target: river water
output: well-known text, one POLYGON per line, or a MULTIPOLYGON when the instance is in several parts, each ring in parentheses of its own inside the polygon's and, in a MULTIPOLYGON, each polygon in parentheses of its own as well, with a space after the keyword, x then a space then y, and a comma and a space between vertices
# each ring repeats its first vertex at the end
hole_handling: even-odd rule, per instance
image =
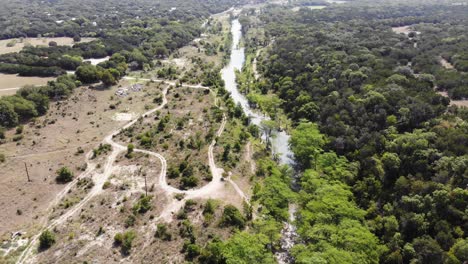
MULTIPOLYGON (((235 70, 241 70, 245 61, 245 52, 244 48, 239 46, 242 35, 241 26, 237 18, 232 21, 231 31, 233 40, 232 45, 232 49, 229 63, 221 72, 225 85, 226 90, 230 92, 232 98, 236 104, 240 104, 246 115, 250 117, 251 123, 260 126, 262 121, 270 119, 250 108, 248 101, 244 95, 238 90, 235 75, 235 70)), ((294 246, 297 235, 296 228, 292 223, 297 209, 292 205, 289 210, 290 214, 290 221, 284 223, 284 227, 282 231, 281 248, 282 249, 275 254, 279 264, 287 264, 293 261, 290 254, 290 249, 294 246)), ((293 154, 289 146, 289 140, 290 136, 284 131, 274 131, 270 139, 273 153, 279 157, 279 163, 285 165, 294 166, 293 154)))

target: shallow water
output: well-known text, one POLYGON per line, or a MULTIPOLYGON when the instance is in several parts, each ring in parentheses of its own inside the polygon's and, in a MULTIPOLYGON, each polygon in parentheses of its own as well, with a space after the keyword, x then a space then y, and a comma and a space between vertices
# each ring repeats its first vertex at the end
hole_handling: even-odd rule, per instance
MULTIPOLYGON (((232 50, 229 64, 221 71, 222 77, 225 83, 225 87, 231 94, 232 98, 236 104, 240 104, 246 115, 250 117, 252 123, 256 125, 260 125, 262 121, 270 119, 250 108, 248 101, 244 95, 238 90, 235 75, 235 70, 241 70, 245 61, 245 52, 244 48, 239 46, 241 36, 241 25, 237 19, 232 21, 231 33, 233 37, 232 50)), ((285 222, 282 232, 281 245, 281 250, 276 252, 275 256, 280 264, 292 263, 292 258, 289 251, 293 247, 298 236, 296 231, 296 227, 292 224, 294 221, 294 217, 297 210, 295 206, 291 206, 289 211, 290 215, 290 222, 285 222)), ((293 154, 289 146, 289 141, 290 135, 283 131, 275 131, 270 139, 272 144, 272 149, 274 154, 278 155, 280 164, 290 165, 292 168, 294 164, 293 158, 293 154)))

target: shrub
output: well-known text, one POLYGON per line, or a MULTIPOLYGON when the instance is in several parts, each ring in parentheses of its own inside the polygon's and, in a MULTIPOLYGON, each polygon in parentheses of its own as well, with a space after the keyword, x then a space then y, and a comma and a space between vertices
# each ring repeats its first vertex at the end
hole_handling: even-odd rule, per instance
POLYGON ((57 42, 53 41, 51 41, 48 43, 49 47, 56 47, 58 45, 57 42))
POLYGON ((199 181, 196 177, 192 175, 193 176, 183 177, 181 181, 183 189, 185 189, 192 188, 197 186, 199 181))
POLYGON ((5 154, 1 153, 0 154, 0 163, 6 162, 5 161, 6 159, 5 154))
POLYGON ((132 158, 133 156, 134 149, 134 145, 132 144, 128 144, 127 149, 127 154, 125 156, 128 158, 132 158))
POLYGON ((120 246, 122 244, 123 240, 123 234, 121 233, 117 233, 114 237, 114 243, 118 246, 120 246))
POLYGON ((111 186, 111 182, 107 181, 103 184, 103 187, 102 187, 104 190, 109 188, 111 186))
POLYGON ((133 241, 136 237, 136 233, 132 230, 123 233, 117 233, 114 237, 114 242, 116 246, 120 246, 123 254, 128 255, 130 252, 132 247, 132 243, 133 241))
POLYGON ((62 167, 57 171, 57 175, 56 180, 58 183, 66 183, 72 181, 74 176, 70 169, 66 167, 62 167))
POLYGON ((236 227, 242 230, 245 226, 246 219, 236 207, 232 205, 227 205, 224 209, 221 221, 221 225, 224 226, 232 226, 236 227))
POLYGON ((24 130, 24 126, 23 125, 19 125, 16 129, 16 134, 22 134, 24 130))
POLYGON ((41 250, 45 250, 49 248, 56 242, 54 234, 48 230, 44 230, 46 231, 42 232, 39 238, 39 249, 41 250))
POLYGON ((139 214, 143 214, 150 210, 152 206, 151 203, 151 196, 148 196, 142 195, 140 199, 138 201, 133 207, 133 210, 134 214, 141 213, 139 214))
POLYGON ((128 227, 126 228, 133 226, 134 226, 136 219, 137 218, 133 215, 129 215, 125 221, 125 227, 128 227))
POLYGON ((200 255, 201 251, 201 247, 196 244, 189 242, 191 241, 187 241, 184 243, 183 250, 186 254, 186 258, 189 260, 191 260, 195 258, 200 255))
POLYGON ((172 235, 168 232, 168 229, 166 225, 164 224, 158 224, 157 227, 156 234, 155 232, 155 237, 165 241, 169 241, 172 239, 172 235))
POLYGON ((180 173, 180 172, 178 168, 174 166, 170 166, 167 173, 169 178, 171 179, 175 179, 175 178, 179 177, 180 173))
POLYGON ((109 144, 103 144, 101 143, 97 149, 93 149, 93 154, 92 159, 96 158, 97 157, 103 153, 106 153, 112 150, 112 146, 109 144))

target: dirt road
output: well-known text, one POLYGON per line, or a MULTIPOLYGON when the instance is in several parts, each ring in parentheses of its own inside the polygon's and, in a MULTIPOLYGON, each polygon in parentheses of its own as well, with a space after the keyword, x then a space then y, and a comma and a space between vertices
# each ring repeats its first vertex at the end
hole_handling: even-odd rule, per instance
MULTIPOLYGON (((146 117, 161 109, 167 104, 167 100, 166 96, 168 89, 167 86, 163 91, 163 102, 157 107, 139 116, 124 126, 114 131, 103 139, 104 143, 112 145, 112 152, 107 158, 102 174, 95 171, 96 165, 91 162, 92 153, 88 153, 86 160, 88 165, 88 169, 77 177, 62 190, 55 198, 49 207, 49 210, 58 204, 66 195, 71 188, 77 183, 79 179, 92 175, 92 179, 95 184, 88 194, 77 204, 58 218, 52 221, 50 224, 44 223, 42 229, 31 240, 29 244, 19 257, 17 263, 33 263, 33 250, 41 233, 45 230, 53 228, 64 223, 77 212, 93 198, 103 192, 103 185, 113 173, 115 160, 120 154, 126 151, 127 147, 117 143, 112 139, 124 130, 132 126, 138 121, 140 117, 146 117)), ((186 190, 180 190, 167 184, 166 173, 167 163, 165 158, 158 153, 140 149, 136 149, 133 151, 144 153, 155 157, 159 159, 161 163, 161 170, 158 181, 160 189, 170 197, 170 201, 156 220, 172 221, 172 214, 180 209, 187 199, 206 198, 218 198, 222 194, 225 187, 225 183, 222 179, 223 169, 217 167, 215 163, 214 154, 214 147, 217 140, 213 140, 209 146, 208 155, 208 163, 213 177, 211 182, 204 186, 198 189, 186 190), (173 197, 173 194, 181 194, 185 194, 184 199, 178 200, 173 197)), ((238 194, 244 199, 249 200, 239 187, 232 180, 228 179, 227 182, 232 185, 238 194)), ((224 131, 227 120, 226 115, 223 115, 223 119, 221 125, 216 134, 219 138, 224 131)), ((211 91, 208 87, 204 87, 200 85, 181 85, 185 87, 199 89, 207 89, 211 91)), ((176 83, 164 81, 166 83, 174 86, 176 83)), ((215 96, 215 104, 218 103, 215 96)), ((161 80, 155 80, 157 81, 164 82, 161 80)))

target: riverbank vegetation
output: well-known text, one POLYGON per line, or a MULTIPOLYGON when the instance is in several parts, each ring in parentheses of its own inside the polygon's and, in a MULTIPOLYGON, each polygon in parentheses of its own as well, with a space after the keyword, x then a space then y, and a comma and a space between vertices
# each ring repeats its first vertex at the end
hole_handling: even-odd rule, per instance
POLYGON ((246 39, 247 50, 267 49, 267 53, 261 53, 258 69, 263 78, 240 79, 245 93, 254 91, 261 96, 249 96, 263 110, 261 98, 278 96, 280 100, 269 100, 271 104, 278 104, 295 124, 291 143, 297 162, 303 173, 300 179, 299 206, 297 225, 301 240, 291 251, 297 263, 323 262, 334 263, 464 263, 464 254, 454 253, 466 240, 466 210, 468 195, 466 191, 467 126, 466 109, 449 107, 449 99, 436 93, 436 89, 447 90, 452 99, 462 98, 466 85, 466 70, 463 65, 466 51, 466 7, 443 2, 379 3, 354 0, 352 4, 329 7, 321 10, 301 9, 297 12, 273 6, 262 8, 257 20, 247 16, 241 20, 246 31, 263 28, 270 41, 265 43, 254 38, 246 39), (391 27, 410 25, 413 30, 406 34, 393 33, 391 27), (441 57, 457 65, 450 70, 439 63, 441 57))

